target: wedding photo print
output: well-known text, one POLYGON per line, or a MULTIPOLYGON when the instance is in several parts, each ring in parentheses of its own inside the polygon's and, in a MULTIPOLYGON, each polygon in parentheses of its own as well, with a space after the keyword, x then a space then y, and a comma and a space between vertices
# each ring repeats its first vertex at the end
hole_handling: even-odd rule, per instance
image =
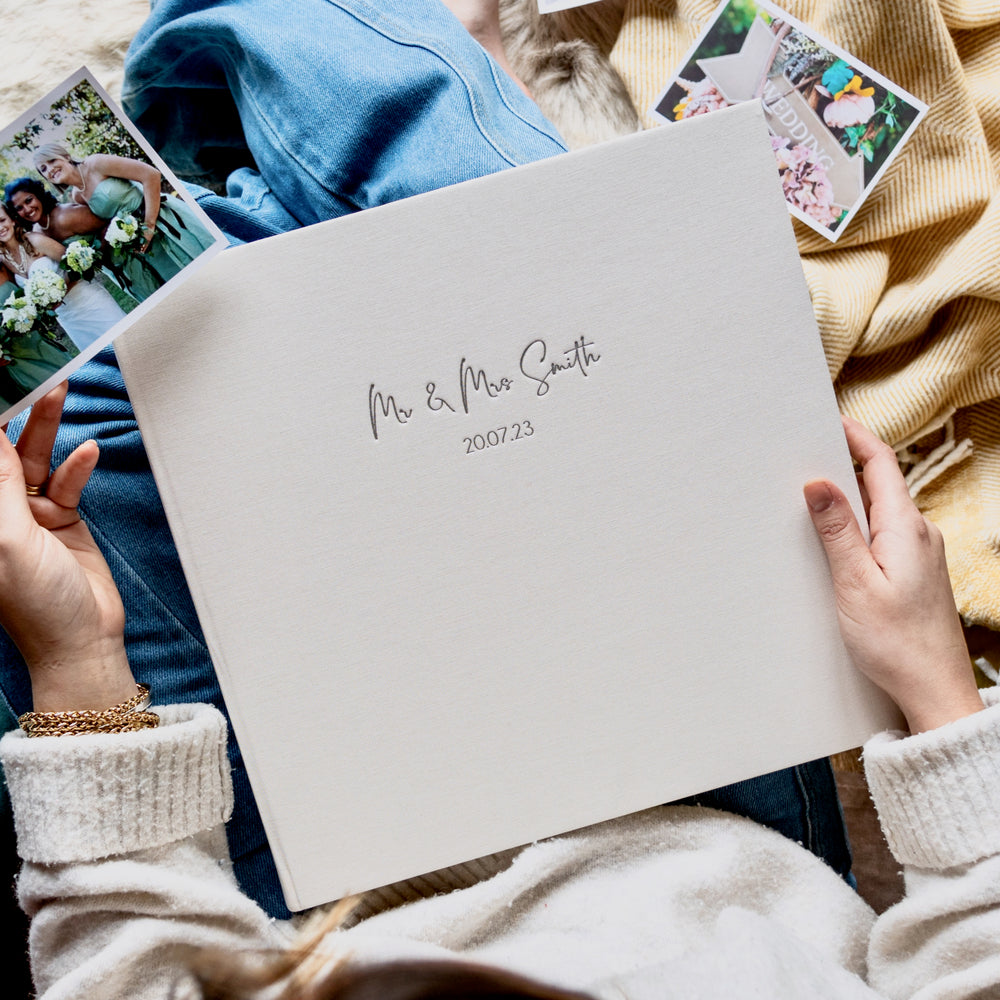
POLYGON ((726 0, 655 104, 653 114, 662 121, 675 122, 749 100, 762 99, 785 198, 793 215, 832 242, 838 238, 926 112, 927 106, 867 65, 813 33, 768 0, 726 0))
POLYGON ((225 238, 170 174, 164 164, 111 104, 109 98, 86 70, 81 70, 0 133, 0 366, 0 421, 5 422, 97 353, 191 271, 226 245, 225 238))

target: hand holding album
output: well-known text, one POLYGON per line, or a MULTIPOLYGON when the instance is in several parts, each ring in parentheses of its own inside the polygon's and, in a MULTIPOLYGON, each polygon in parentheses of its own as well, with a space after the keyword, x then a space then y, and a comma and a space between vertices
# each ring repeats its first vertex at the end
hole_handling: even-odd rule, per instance
POLYGON ((833 573, 841 632, 856 665, 893 699, 906 715, 911 733, 924 731, 983 708, 969 665, 968 652, 951 588, 941 531, 917 510, 908 493, 893 450, 856 421, 844 417, 844 426, 853 457, 862 464, 865 500, 871 534, 869 546, 843 493, 830 483, 809 483, 805 491, 833 573))
POLYGON ((34 711, 45 712, 102 709, 126 700, 136 690, 124 649, 124 609, 108 566, 76 509, 81 494, 98 459, 98 447, 93 440, 80 445, 49 475, 50 461, 66 389, 65 382, 35 403, 15 447, 0 433, 0 616, 0 622, 22 652, 31 676, 34 711))

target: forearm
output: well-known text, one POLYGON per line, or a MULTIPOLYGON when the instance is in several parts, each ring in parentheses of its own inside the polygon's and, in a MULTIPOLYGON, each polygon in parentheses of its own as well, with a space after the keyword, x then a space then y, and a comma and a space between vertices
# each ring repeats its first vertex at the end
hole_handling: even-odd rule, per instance
POLYGON ((51 991, 61 997, 104 995, 167 997, 187 962, 187 946, 233 949, 272 947, 282 942, 263 912, 240 892, 231 875, 222 825, 232 807, 223 717, 207 706, 176 706, 163 709, 160 727, 135 733, 29 739, 16 732, 3 737, 0 752, 14 806, 19 852, 26 861, 18 885, 20 903, 32 919, 31 944, 33 974, 40 997, 51 991))
POLYGON ((144 203, 144 212, 143 225, 144 237, 151 238, 154 232, 159 213, 161 201, 161 192, 159 179, 155 182, 149 181, 143 185, 144 203))

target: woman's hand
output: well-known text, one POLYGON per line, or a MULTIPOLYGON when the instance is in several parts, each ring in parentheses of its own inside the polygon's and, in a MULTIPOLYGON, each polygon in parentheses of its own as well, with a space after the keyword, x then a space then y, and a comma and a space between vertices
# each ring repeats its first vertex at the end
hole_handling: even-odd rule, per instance
POLYGON ((869 514, 871 545, 866 543, 845 495, 829 481, 810 482, 803 491, 823 543, 834 580, 841 633, 856 665, 897 703, 903 712, 913 733, 931 729, 982 709, 948 575, 941 531, 921 515, 911 500, 893 450, 855 420, 844 417, 843 422, 852 456, 862 465, 863 491, 869 514))
POLYGON ((0 622, 21 651, 30 671, 35 712, 109 708, 130 698, 137 691, 124 650, 124 608, 107 565, 75 507, 99 457, 95 441, 82 443, 50 476, 51 455, 66 393, 65 383, 36 402, 15 447, 0 433, 0 622), (44 486, 44 495, 28 496, 25 485, 44 486))

